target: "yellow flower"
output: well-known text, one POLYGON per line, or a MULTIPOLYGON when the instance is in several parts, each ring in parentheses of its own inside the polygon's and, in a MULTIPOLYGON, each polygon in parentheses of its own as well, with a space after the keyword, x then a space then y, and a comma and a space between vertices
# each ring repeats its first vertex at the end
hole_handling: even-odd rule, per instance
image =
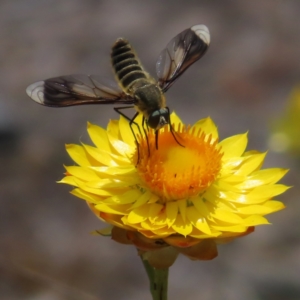
MULTIPOLYGON (((122 243, 133 244, 145 255, 151 250, 155 250, 149 260, 159 253, 168 257, 176 257, 178 251, 194 259, 213 259, 217 254, 216 244, 228 242, 234 238, 251 233, 256 225, 270 224, 264 216, 284 208, 283 203, 272 199, 286 191, 289 187, 276 183, 286 174, 287 170, 276 168, 260 170, 266 154, 253 151, 245 152, 247 144, 247 134, 236 135, 219 142, 217 128, 210 118, 200 120, 192 126, 185 126, 173 112, 171 118, 176 138, 184 147, 177 143, 167 126, 159 131, 158 150, 155 145, 155 136, 152 130, 148 133, 149 151, 146 137, 140 136, 137 126, 132 126, 139 141, 139 154, 128 122, 123 118, 109 122, 107 130, 88 123, 88 133, 95 146, 85 145, 66 145, 67 151, 78 166, 68 166, 66 176, 60 182, 74 186, 72 194, 86 201, 93 212, 102 220, 112 225, 112 229, 108 232, 116 240, 122 243)), ((142 119, 138 118, 137 123, 142 127, 142 119)), ((101 234, 106 234, 104 229, 101 234)))

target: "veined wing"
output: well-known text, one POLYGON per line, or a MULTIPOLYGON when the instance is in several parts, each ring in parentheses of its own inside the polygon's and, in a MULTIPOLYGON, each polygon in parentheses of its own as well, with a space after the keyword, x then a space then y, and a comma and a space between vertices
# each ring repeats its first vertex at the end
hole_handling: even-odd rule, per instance
POLYGON ((111 104, 115 103, 126 104, 130 104, 135 103, 134 98, 124 93, 117 85, 109 84, 102 84, 103 79, 101 77, 82 75, 68 75, 64 76, 56 77, 34 83, 27 87, 26 91, 29 97, 38 103, 47 106, 59 107, 89 104, 111 104))
POLYGON ((195 25, 190 28, 185 30, 177 35, 169 42, 167 46, 161 53, 156 64, 156 70, 159 81, 159 85, 165 93, 169 88, 180 75, 192 64, 203 56, 207 49, 210 43, 210 36, 208 28, 204 25, 195 25))

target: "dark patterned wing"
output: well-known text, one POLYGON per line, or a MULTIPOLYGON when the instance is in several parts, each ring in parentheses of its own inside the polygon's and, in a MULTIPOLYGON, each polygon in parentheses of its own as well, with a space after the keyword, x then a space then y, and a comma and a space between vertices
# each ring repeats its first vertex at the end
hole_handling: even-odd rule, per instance
POLYGON ((64 76, 52 78, 31 84, 26 90, 28 96, 38 103, 47 106, 60 107, 89 104, 111 104, 115 103, 126 104, 131 104, 136 102, 131 96, 126 94, 115 84, 102 84, 104 80, 100 77, 83 75, 67 75, 69 76, 64 76))
POLYGON ((156 64, 156 70, 160 87, 162 88, 163 92, 166 92, 178 77, 192 64, 203 56, 207 49, 210 43, 210 36, 208 28, 204 25, 195 25, 190 28, 185 30, 177 35, 169 42, 167 46, 161 53, 156 64))

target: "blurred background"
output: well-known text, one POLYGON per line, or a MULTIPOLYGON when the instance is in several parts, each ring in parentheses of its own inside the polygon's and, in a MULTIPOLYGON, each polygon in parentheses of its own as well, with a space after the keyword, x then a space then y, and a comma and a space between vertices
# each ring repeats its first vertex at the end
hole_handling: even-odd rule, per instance
POLYGON ((89 235, 91 231, 103 227, 102 223, 91 214, 85 203, 69 194, 71 188, 56 183, 64 174, 63 164, 73 164, 63 148, 66 143, 78 143, 86 134, 87 120, 105 127, 110 118, 119 118, 110 106, 87 106, 58 109, 39 106, 25 94, 26 87, 33 82, 56 76, 77 73, 111 76, 110 50, 117 37, 126 37, 135 48, 146 70, 155 76, 155 63, 160 52, 176 34, 193 25, 202 23, 210 27, 211 45, 205 56, 185 73, 167 93, 168 106, 177 112, 185 123, 193 123, 200 118, 211 116, 218 126, 221 138, 249 131, 249 149, 269 150, 264 167, 279 167, 292 169, 282 182, 295 187, 279 198, 287 205, 286 209, 269 217, 273 225, 257 227, 254 234, 219 247, 219 256, 211 262, 193 262, 181 255, 170 270, 169 299, 292 300, 300 300, 300 197, 300 96, 294 90, 300 82, 300 17, 300 1, 296 0, 231 0, 199 1, 84 0, 20 0, 10 1, 0 0, 0 190, 0 298, 6 300, 61 300, 150 299, 146 274, 134 248, 118 244, 107 238, 89 235))

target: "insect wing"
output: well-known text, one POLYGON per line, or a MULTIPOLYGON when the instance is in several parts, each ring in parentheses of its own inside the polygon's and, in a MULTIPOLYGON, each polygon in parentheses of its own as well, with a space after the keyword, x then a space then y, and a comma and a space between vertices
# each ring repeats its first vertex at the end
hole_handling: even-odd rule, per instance
POLYGON ((112 104, 118 102, 118 103, 129 104, 134 103, 134 99, 125 93, 115 84, 109 83, 103 84, 104 79, 96 76, 78 75, 68 75, 48 79, 31 84, 26 90, 28 96, 38 103, 47 106, 59 107, 89 104, 112 104))
POLYGON ((156 64, 156 70, 160 86, 165 93, 176 79, 192 64, 203 56, 207 49, 210 43, 210 36, 208 28, 204 25, 196 25, 180 33, 176 36, 169 42, 167 46, 161 53, 156 64))

